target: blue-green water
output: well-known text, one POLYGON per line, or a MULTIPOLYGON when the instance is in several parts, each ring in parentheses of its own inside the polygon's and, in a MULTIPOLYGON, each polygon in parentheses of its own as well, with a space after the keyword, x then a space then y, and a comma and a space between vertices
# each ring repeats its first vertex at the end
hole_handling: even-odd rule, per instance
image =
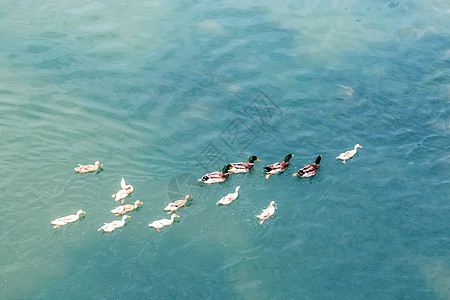
POLYGON ((449 129, 450 5, 448 1, 272 1, 126 1, 6 1, 2 2, 0 13, 0 188, 1 196, 0 231, 0 299, 9 299, 297 299, 450 299, 450 280, 449 129), (100 226, 117 218, 109 211, 117 205, 110 196, 119 190, 122 175, 135 189, 126 203, 142 200, 142 208, 131 213, 128 224, 108 235, 96 231, 100 226), (217 170, 228 162, 244 161, 252 154, 262 159, 249 174, 234 174, 224 183, 208 186, 195 182, 205 173, 217 170), (165 216, 164 205, 189 193, 195 195, 189 206, 179 211, 179 221, 158 233, 146 225, 165 216), (295 155, 288 170, 265 180, 263 166, 283 159, 288 152, 295 155), (316 177, 302 180, 291 176, 298 168, 313 162, 318 153, 324 157, 316 177), (49 221, 75 212, 80 208, 88 212, 81 221, 54 230, 49 221), (72 170, 79 163, 88 164, 99 159, 105 166, 103 172, 81 175, 72 170), (277 213, 260 227, 255 216, 274 199, 278 204, 277 213), (334 159, 338 154, 352 148, 358 142, 364 147, 345 165, 334 159), (218 207, 214 204, 240 184, 240 197, 229 206, 218 207))

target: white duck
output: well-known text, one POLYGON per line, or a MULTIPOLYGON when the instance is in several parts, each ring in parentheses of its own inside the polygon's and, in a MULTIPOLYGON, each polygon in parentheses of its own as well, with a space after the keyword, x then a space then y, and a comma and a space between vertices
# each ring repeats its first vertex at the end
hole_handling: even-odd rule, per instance
POLYGON ((193 196, 190 195, 186 195, 184 200, 177 200, 172 203, 170 203, 163 209, 169 212, 166 214, 169 214, 184 206, 187 202, 187 200, 193 196))
POLYGON ((126 185, 124 178, 122 176, 121 184, 121 188, 123 188, 116 193, 111 196, 116 199, 114 200, 117 201, 122 200, 121 203, 123 203, 123 199, 125 199, 133 190, 134 189, 132 185, 126 185))
POLYGON ((130 218, 130 216, 124 215, 120 221, 118 220, 113 221, 109 223, 104 223, 104 225, 97 230, 99 231, 103 230, 105 232, 111 232, 115 230, 117 228, 121 227, 125 225, 125 220, 128 218, 130 218))
POLYGON ((104 166, 98 161, 96 161, 94 165, 83 165, 79 164, 78 163, 79 167, 74 168, 75 171, 79 173, 83 173, 92 172, 97 170, 99 166, 104 166))
POLYGON ((219 200, 216 204, 228 205, 229 204, 236 199, 237 199, 238 195, 238 192, 240 188, 240 186, 237 186, 234 193, 230 193, 219 200))
POLYGON ((345 151, 347 152, 342 153, 337 157, 335 158, 338 159, 343 160, 343 163, 346 164, 346 160, 350 159, 351 158, 356 154, 357 150, 357 148, 362 148, 362 146, 358 144, 356 144, 353 150, 345 151))
POLYGON ((120 215, 126 212, 132 211, 133 210, 137 208, 139 204, 144 204, 138 200, 136 201, 135 201, 134 205, 128 204, 116 207, 115 209, 111 210, 111 212, 117 215, 120 215))
POLYGON ((271 201, 271 202, 267 208, 263 210, 261 214, 256 217, 260 219, 261 219, 260 224, 261 224, 270 217, 274 214, 275 210, 275 208, 277 207, 273 206, 278 204, 273 201, 271 201))
POLYGON ((175 217, 180 217, 176 214, 172 214, 170 219, 165 219, 157 220, 149 224, 150 227, 152 227, 156 228, 159 233, 160 229, 161 228, 165 226, 170 225, 174 222, 175 217))
POLYGON ((77 221, 79 218, 80 214, 85 214, 86 212, 82 210, 78 210, 76 214, 74 215, 69 215, 64 217, 58 218, 51 222, 51 224, 56 225, 52 228, 58 228, 63 225, 65 225, 69 223, 77 221))

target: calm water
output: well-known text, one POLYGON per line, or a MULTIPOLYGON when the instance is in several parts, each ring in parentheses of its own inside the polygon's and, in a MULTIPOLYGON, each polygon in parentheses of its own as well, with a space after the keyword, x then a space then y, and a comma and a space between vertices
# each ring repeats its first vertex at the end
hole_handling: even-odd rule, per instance
POLYGON ((0 12, 0 174, 1 208, 0 219, 0 299, 8 299, 294 299, 450 299, 450 280, 449 129, 450 5, 448 1, 355 1, 199 1, 189 2, 157 1, 5 1, 0 12), (107 235, 96 231, 102 224, 118 218, 109 212, 117 204, 110 195, 118 191, 122 175, 135 189, 126 204, 139 199, 145 204, 131 214, 127 225, 107 235), (250 173, 233 175, 224 183, 205 186, 195 180, 207 172, 215 171, 228 162, 246 161, 251 154, 261 159, 250 173), (195 195, 189 206, 179 211, 179 221, 158 233, 146 225, 165 216, 164 205, 189 193, 195 195), (288 152, 295 155, 288 170, 267 180, 261 167, 283 159, 288 152), (316 177, 302 180, 291 176, 298 168, 313 162, 318 153, 324 157, 316 177), (81 221, 54 230, 49 221, 75 212, 80 208, 88 212, 81 221), (81 175, 72 170, 79 163, 88 164, 99 159, 104 165, 103 172, 81 175), (279 204, 275 216, 260 226, 255 216, 273 200, 279 204), (364 147, 345 165, 334 159, 338 154, 352 148, 358 142, 364 147), (229 206, 218 207, 214 204, 240 184, 240 197, 229 206))

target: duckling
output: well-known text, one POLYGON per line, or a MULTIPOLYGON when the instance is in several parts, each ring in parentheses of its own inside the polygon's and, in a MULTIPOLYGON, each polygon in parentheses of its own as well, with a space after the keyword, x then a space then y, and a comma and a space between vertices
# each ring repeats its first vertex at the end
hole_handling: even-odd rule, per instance
POLYGON ((232 167, 230 171, 231 171, 234 173, 243 173, 248 171, 253 168, 254 164, 254 161, 260 161, 260 159, 255 156, 251 156, 248 163, 241 162, 239 163, 232 163, 230 164, 232 167))
POLYGON ((115 230, 117 228, 121 227, 125 225, 125 221, 128 217, 129 218, 131 217, 127 215, 124 215, 120 221, 118 220, 113 221, 109 223, 104 223, 104 225, 97 230, 99 231, 103 230, 105 232, 111 232, 115 230))
POLYGON ((130 185, 126 185, 124 178, 122 177, 121 183, 121 187, 122 189, 117 192, 118 193, 112 195, 113 198, 115 198, 115 201, 122 200, 121 203, 123 203, 125 198, 132 192, 134 188, 130 185))
POLYGON ((79 173, 83 173, 92 172, 97 170, 99 166, 104 166, 98 161, 96 161, 94 165, 83 165, 79 164, 79 167, 74 168, 75 171, 79 173))
POLYGON ((187 202, 188 199, 192 197, 192 196, 188 194, 188 195, 185 196, 184 200, 177 200, 172 203, 170 203, 163 209, 169 212, 166 213, 169 214, 184 206, 187 202))
POLYGON ((175 217, 179 217, 180 216, 176 214, 172 214, 170 219, 163 219, 155 221, 149 224, 150 227, 152 227, 156 228, 159 233, 160 229, 161 228, 165 226, 170 225, 174 222, 175 217))
POLYGON ((274 202, 276 201, 271 201, 268 207, 261 212, 261 214, 256 217, 262 220, 259 223, 261 224, 270 217, 274 214, 276 208, 277 207, 273 206, 278 204, 274 202))
POLYGON ((237 186, 234 193, 230 193, 218 201, 216 204, 220 204, 227 205, 231 203, 233 201, 238 197, 238 192, 240 188, 240 186, 237 186))
POLYGON ((272 175, 283 171, 289 166, 289 162, 292 157, 294 157, 294 155, 290 154, 288 154, 283 161, 268 165, 269 166, 264 167, 264 169, 268 174, 266 175, 266 179, 267 179, 272 175))
POLYGON ((208 174, 206 174, 200 179, 197 180, 202 182, 210 184, 219 182, 223 182, 226 178, 228 178, 231 172, 230 171, 232 167, 229 163, 228 165, 225 166, 222 171, 218 171, 208 174))
POLYGON ((52 221, 51 224, 56 225, 52 228, 58 228, 63 225, 65 225, 69 223, 77 221, 79 218, 80 214, 85 214, 86 212, 82 210, 78 210, 76 214, 74 215, 69 215, 64 217, 58 218, 52 221))
POLYGON ((362 148, 362 146, 358 144, 356 144, 353 150, 345 151, 347 152, 342 153, 337 157, 335 158, 338 159, 343 160, 343 163, 346 164, 346 160, 350 159, 351 158, 356 154, 357 150, 357 148, 362 148))
POLYGON ((137 208, 139 204, 143 204, 140 200, 136 200, 138 201, 135 201, 134 205, 129 204, 116 207, 115 209, 111 210, 111 212, 118 216, 122 214, 133 210, 137 208))
POLYGON ((314 176, 319 168, 321 159, 322 157, 320 154, 316 159, 315 163, 307 165, 299 170, 298 171, 298 172, 293 174, 293 176, 297 176, 298 175, 301 177, 309 177, 314 176))

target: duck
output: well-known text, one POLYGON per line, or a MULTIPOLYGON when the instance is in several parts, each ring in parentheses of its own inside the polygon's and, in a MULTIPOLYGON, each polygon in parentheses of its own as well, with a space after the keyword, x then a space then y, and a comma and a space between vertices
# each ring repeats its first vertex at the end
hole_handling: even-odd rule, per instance
POLYGON ((78 210, 76 214, 74 215, 69 215, 64 217, 58 218, 52 221, 51 224, 56 225, 52 228, 58 228, 63 225, 74 222, 78 220, 81 214, 85 214, 86 212, 82 210, 78 210))
POLYGON ((276 207, 277 203, 275 201, 271 201, 268 207, 262 211, 260 215, 259 215, 256 217, 262 220, 258 223, 262 224, 262 223, 273 215, 275 211, 276 207))
POLYGON ((361 148, 363 147, 359 144, 356 144, 353 150, 350 150, 340 154, 336 159, 343 160, 343 163, 346 164, 346 160, 350 159, 351 158, 356 154, 357 150, 357 148, 361 148))
POLYGON ((234 173, 244 173, 248 171, 253 168, 255 160, 256 161, 260 161, 260 159, 255 156, 250 156, 249 161, 248 163, 241 162, 237 163, 232 163, 230 164, 232 167, 230 171, 234 173))
POLYGON ((234 193, 230 193, 219 200, 216 204, 228 205, 229 204, 236 199, 237 199, 238 195, 238 192, 240 188, 240 186, 237 186, 234 193))
POLYGON ((124 178, 122 176, 121 184, 121 188, 123 188, 116 193, 111 196, 116 199, 114 200, 117 201, 122 200, 121 203, 123 203, 124 199, 132 192, 134 188, 130 185, 126 185, 124 178))
POLYGON ((188 194, 188 195, 185 196, 184 200, 177 200, 173 202, 168 204, 164 209, 164 210, 168 211, 167 214, 169 214, 184 206, 187 202, 188 199, 192 197, 192 196, 188 194))
POLYGON ((230 171, 232 167, 230 164, 228 164, 221 170, 223 171, 218 171, 208 174, 206 174, 200 179, 197 180, 209 184, 220 182, 222 182, 227 178, 228 178, 231 172, 230 171))
POLYGON ((79 167, 74 168, 75 171, 82 174, 85 173, 92 172, 97 170, 99 166, 104 166, 98 161, 96 161, 94 165, 83 165, 79 164, 78 163, 79 167))
POLYGON ((138 201, 135 201, 134 205, 128 204, 120 206, 117 207, 110 211, 113 213, 118 216, 125 213, 133 210, 137 208, 139 204, 143 204, 140 200, 136 200, 138 201))
POLYGON ((170 219, 165 219, 157 220, 149 224, 148 226, 156 228, 159 233, 160 229, 161 228, 165 226, 170 225, 171 225, 176 217, 178 217, 180 216, 176 214, 172 214, 170 219))
POLYGON ((297 176, 297 175, 301 177, 309 177, 314 176, 319 168, 321 159, 322 157, 320 154, 316 159, 315 163, 311 164, 309 164, 300 169, 295 173, 294 172, 293 176, 297 176))
POLYGON ((131 217, 127 215, 124 215, 120 221, 118 220, 113 221, 109 223, 104 223, 104 225, 97 230, 99 231, 103 230, 105 232, 111 232, 115 230, 117 228, 121 227, 125 225, 125 221, 128 217, 129 218, 131 217))
POLYGON ((267 179, 272 175, 283 171, 289 166, 289 162, 292 157, 294 157, 294 155, 290 154, 288 154, 283 161, 268 165, 269 166, 264 167, 264 169, 268 174, 266 175, 266 179, 267 179))

